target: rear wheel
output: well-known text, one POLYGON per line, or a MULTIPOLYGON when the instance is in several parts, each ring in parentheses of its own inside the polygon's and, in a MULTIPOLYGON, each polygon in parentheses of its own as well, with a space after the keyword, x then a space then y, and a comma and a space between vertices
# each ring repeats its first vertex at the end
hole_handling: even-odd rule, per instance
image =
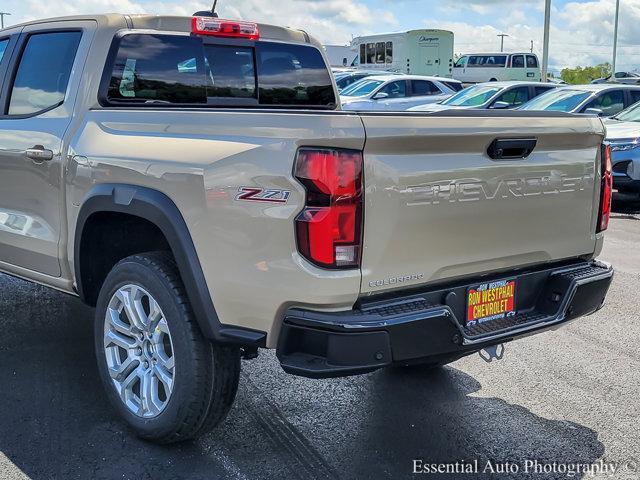
POLYGON ((190 439, 212 429, 224 419, 234 401, 240 373, 240 357, 238 348, 213 344, 203 337, 196 322, 172 256, 162 251, 128 257, 118 263, 108 275, 101 290, 96 310, 95 342, 99 371, 109 399, 118 412, 140 437, 162 443, 167 443, 190 439))

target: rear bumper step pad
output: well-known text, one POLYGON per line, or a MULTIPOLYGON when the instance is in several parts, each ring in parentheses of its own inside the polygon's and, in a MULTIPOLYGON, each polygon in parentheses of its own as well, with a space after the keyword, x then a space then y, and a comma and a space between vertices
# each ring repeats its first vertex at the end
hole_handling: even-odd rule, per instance
POLYGON ((352 310, 343 312, 318 312, 300 309, 290 309, 285 314, 277 348, 277 355, 284 370, 292 374, 315 378, 335 377, 363 373, 396 363, 407 363, 456 359, 489 346, 557 327, 571 320, 595 312, 602 306, 613 276, 613 269, 609 265, 595 261, 521 273, 501 274, 491 278, 483 278, 482 282, 508 277, 517 279, 516 309, 518 313, 514 316, 465 327, 464 322, 467 288, 475 283, 457 284, 426 291, 361 304, 352 310))

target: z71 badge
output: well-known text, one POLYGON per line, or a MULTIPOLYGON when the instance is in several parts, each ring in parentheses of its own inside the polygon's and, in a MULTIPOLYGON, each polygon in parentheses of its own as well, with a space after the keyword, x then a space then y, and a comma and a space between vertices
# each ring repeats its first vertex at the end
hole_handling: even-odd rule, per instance
POLYGON ((274 189, 265 189, 254 187, 243 187, 245 186, 239 188, 238 193, 235 198, 236 200, 249 201, 273 203, 281 203, 279 204, 287 203, 291 191, 274 189))

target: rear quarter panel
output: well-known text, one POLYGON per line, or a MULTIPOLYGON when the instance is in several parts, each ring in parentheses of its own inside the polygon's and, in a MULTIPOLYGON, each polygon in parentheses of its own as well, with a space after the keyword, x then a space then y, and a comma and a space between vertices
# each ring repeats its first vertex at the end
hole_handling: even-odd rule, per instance
MULTIPOLYGON (((268 346, 275 347, 281 312, 292 305, 330 310, 350 308, 358 297, 361 278, 360 270, 329 272, 312 266, 298 255, 294 235, 294 219, 304 203, 304 189, 292 176, 295 153, 300 146, 325 146, 362 149, 364 144, 364 129, 358 116, 340 112, 285 112, 121 109, 101 109, 88 112, 84 124, 76 133, 71 144, 72 152, 87 158, 87 166, 71 162, 67 184, 70 225, 75 225, 80 205, 93 184, 118 183, 139 185, 159 190, 172 199, 182 213, 194 242, 213 302, 221 322, 268 332, 268 346), (291 193, 286 205, 235 200, 240 186, 285 190, 291 193)), ((69 258, 73 258, 73 240, 70 241, 69 258)))

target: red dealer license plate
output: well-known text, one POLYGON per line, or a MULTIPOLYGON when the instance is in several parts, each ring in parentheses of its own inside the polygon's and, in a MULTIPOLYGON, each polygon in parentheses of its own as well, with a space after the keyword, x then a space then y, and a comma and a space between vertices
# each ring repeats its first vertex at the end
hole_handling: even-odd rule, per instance
POLYGON ((467 294, 467 325, 501 319, 515 315, 515 300, 516 280, 503 280, 494 282, 482 284, 476 287, 469 288, 467 294))

